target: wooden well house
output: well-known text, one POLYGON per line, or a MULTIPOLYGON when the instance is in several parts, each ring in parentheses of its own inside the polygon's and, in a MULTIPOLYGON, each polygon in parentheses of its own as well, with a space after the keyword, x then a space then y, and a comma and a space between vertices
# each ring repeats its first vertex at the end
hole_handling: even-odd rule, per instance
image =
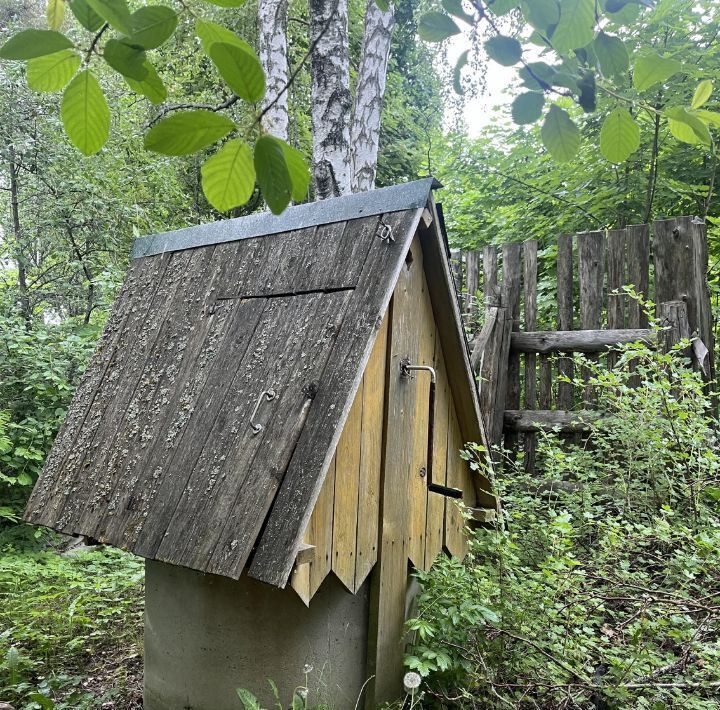
POLYGON ((334 708, 354 708, 359 697, 368 707, 401 694, 403 641, 411 568, 429 569, 438 553, 465 554, 464 521, 455 496, 469 507, 490 510, 496 505, 487 481, 472 471, 459 453, 466 442, 483 442, 477 395, 450 270, 441 214, 432 199, 432 178, 417 182, 289 209, 279 217, 264 213, 137 239, 128 275, 28 505, 27 521, 123 548, 146 558, 145 710, 221 710, 238 707, 237 686, 268 696, 267 676, 279 685, 285 701, 299 684, 334 708))

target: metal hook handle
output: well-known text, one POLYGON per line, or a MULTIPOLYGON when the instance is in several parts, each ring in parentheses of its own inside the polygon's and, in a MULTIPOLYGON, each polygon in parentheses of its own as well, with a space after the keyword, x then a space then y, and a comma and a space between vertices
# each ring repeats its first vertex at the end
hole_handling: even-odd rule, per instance
POLYGON ((460 489, 444 486, 433 482, 434 435, 435 404, 436 384, 437 377, 435 369, 426 365, 412 365, 406 358, 400 362, 402 376, 412 378, 411 372, 416 371, 430 372, 429 410, 427 456, 428 457, 426 474, 428 490, 445 496, 457 499, 461 498, 463 494, 460 489))
POLYGON ((262 392, 259 396, 251 416, 250 419, 250 424, 254 435, 258 434, 263 428, 262 424, 255 423, 255 419, 264 397, 268 402, 273 400, 276 396, 276 392, 272 388, 262 392))

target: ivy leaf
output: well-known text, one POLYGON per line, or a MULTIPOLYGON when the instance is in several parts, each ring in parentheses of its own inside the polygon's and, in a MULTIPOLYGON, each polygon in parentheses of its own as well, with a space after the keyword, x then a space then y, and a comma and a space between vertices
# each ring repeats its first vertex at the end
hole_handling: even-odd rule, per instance
POLYGON ((561 4, 560 18, 551 38, 552 45, 559 53, 566 53, 572 50, 584 47, 593 41, 595 21, 595 0, 564 0, 561 4))
POLYGON ((101 149, 107 140, 109 134, 110 114, 107 102, 98 81, 90 71, 86 69, 77 75, 67 87, 64 92, 60 112, 62 121, 70 141, 86 156, 94 154, 101 149))
POLYGON ((109 65, 123 76, 128 77, 137 81, 142 81, 147 75, 147 70, 145 66, 146 56, 144 50, 130 44, 124 40, 111 39, 107 42, 103 51, 103 57, 107 63, 109 65))
POLYGON ((510 37, 500 36, 496 36, 489 39, 484 43, 484 47, 489 57, 498 63, 504 66, 513 66, 522 58, 522 47, 518 40, 510 37))
POLYGON ((239 37, 233 32, 218 24, 204 20, 196 20, 196 33, 200 40, 204 51, 209 56, 212 45, 218 42, 234 45, 254 55, 254 49, 246 42, 239 37))
POLYGON ((254 52, 250 52, 233 44, 221 42, 215 42, 210 47, 209 55, 211 59, 230 88, 241 98, 250 103, 257 103, 265 95, 265 76, 262 66, 254 52))
POLYGON ((707 124, 696 114, 689 112, 685 108, 676 106, 664 109, 664 114, 668 117, 669 128, 671 132, 677 139, 687 143, 701 143, 707 146, 712 145, 712 138, 707 124))
POLYGON ((12 60, 26 60, 55 53, 65 49, 73 48, 73 43, 61 33, 51 30, 26 29, 16 34, 0 47, 0 58, 12 60))
POLYGON ((560 162, 566 162, 574 158, 580 148, 580 131, 565 110, 553 104, 546 117, 541 130, 541 135, 543 143, 553 157, 560 162))
POLYGON ((557 24, 560 18, 560 7, 557 0, 529 0, 523 4, 523 13, 529 24, 536 29, 542 32, 548 32, 549 29, 557 24))
POLYGON ((148 5, 137 10, 131 15, 132 35, 132 42, 146 49, 158 48, 171 37, 177 27, 178 19, 177 15, 170 7, 155 5, 148 5))
POLYGON ((468 24, 473 25, 475 21, 474 16, 466 12, 465 11, 462 5, 462 0, 441 0, 442 7, 450 14, 462 20, 468 24))
POLYGON ((618 164, 623 162, 640 147, 640 129, 626 108, 618 107, 607 116, 603 124, 600 134, 600 150, 603 156, 612 163, 618 164))
POLYGON ((255 171, 252 152, 249 146, 240 139, 233 139, 224 144, 222 148, 204 163, 201 169, 203 192, 212 206, 220 212, 224 212, 244 204, 249 200, 253 193, 255 182, 255 171))
POLYGON ((48 0, 46 10, 46 15, 48 23, 48 27, 52 30, 59 30, 64 21, 65 13, 65 0, 48 0))
POLYGON ((81 63, 81 58, 72 50, 67 49, 50 55, 31 59, 27 65, 27 80, 29 87, 37 91, 48 92, 59 91, 67 85, 75 74, 81 63))
POLYGON ((434 43, 443 41, 449 37, 460 33, 461 31, 455 22, 449 16, 437 11, 432 11, 427 13, 421 18, 418 29, 418 35, 425 41, 434 43))
POLYGON ((286 162, 282 142, 270 135, 263 135, 256 141, 254 156, 254 163, 258 184, 265 200, 273 214, 280 214, 289 204, 292 194, 292 182, 286 162))
POLYGON ((236 127, 234 122, 226 117, 214 112, 202 110, 193 110, 176 113, 165 118, 153 126, 144 137, 144 147, 148 150, 170 156, 188 155, 211 145, 225 136, 236 127))
POLYGON ((286 164, 292 185, 291 194, 293 201, 300 202, 306 198, 311 180, 311 176, 306 162, 301 152, 294 148, 284 141, 279 141, 283 149, 286 164))
POLYGON ((682 65, 679 61, 672 59, 663 57, 655 53, 651 53, 638 58, 635 63, 633 73, 633 84, 638 91, 643 91, 659 83, 663 83, 672 76, 682 70, 682 65))
POLYGON ((126 76, 125 80, 128 85, 133 91, 146 97, 154 104, 161 104, 167 97, 167 91, 160 77, 155 69, 149 61, 146 59, 143 65, 147 72, 146 76, 140 81, 134 79, 126 76))
POLYGON ((132 32, 132 22, 130 12, 127 5, 126 0, 86 0, 90 7, 113 28, 125 35, 130 35, 132 32))
POLYGON ((621 76, 629 69, 629 55, 626 47, 620 38, 609 35, 601 31, 595 39, 593 45, 600 67, 602 74, 606 77, 621 76))
POLYGON ((80 24, 86 29, 91 32, 97 32, 104 23, 103 18, 94 11, 89 5, 86 0, 68 0, 68 4, 73 14, 80 24))
POLYGON ((535 122, 541 117, 545 99, 544 93, 538 92, 527 92, 516 97, 512 105, 512 117, 515 123, 519 125, 531 124, 535 122))
POLYGON ((713 90, 713 82, 710 80, 704 80, 697 87, 691 103, 691 109, 700 109, 709 99, 713 90))
POLYGON ((462 69, 467 65, 469 53, 469 50, 465 50, 459 57, 455 66, 453 76, 453 83, 454 89, 457 94, 462 95, 464 91, 462 84, 462 69))

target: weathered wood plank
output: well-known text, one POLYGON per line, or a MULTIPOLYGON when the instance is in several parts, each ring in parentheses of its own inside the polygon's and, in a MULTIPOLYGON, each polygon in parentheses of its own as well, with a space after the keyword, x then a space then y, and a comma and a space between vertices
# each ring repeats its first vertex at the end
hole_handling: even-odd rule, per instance
POLYGON ((280 489, 268 517, 250 568, 250 576, 283 587, 291 570, 294 556, 318 494, 330 460, 328 453, 333 451, 358 386, 398 275, 404 266, 404 260, 421 216, 422 209, 383 216, 382 221, 393 229, 395 241, 390 242, 371 237, 373 243, 349 308, 352 318, 344 320, 331 355, 331 365, 322 376, 323 386, 319 391, 280 489), (338 392, 347 400, 338 402, 338 392))
MULTIPOLYGON (((625 327, 625 306, 627 298, 622 290, 626 283, 626 275, 625 271, 626 263, 625 253, 626 249, 626 229, 621 229, 607 231, 607 323, 608 329, 621 329, 625 327)), ((617 360, 617 353, 609 352, 607 358, 607 363, 610 368, 614 367, 617 360)))
POLYGON ((491 307, 497 307, 501 305, 500 300, 500 292, 498 286, 498 269, 497 248, 493 245, 488 245, 483 248, 483 290, 485 306, 485 310, 491 307))
MULTIPOLYGON (((649 225, 633 225, 627 228, 627 284, 633 286, 635 291, 647 299, 649 295, 649 273, 650 251, 649 225)), ((627 324, 629 328, 648 328, 648 317, 636 299, 628 299, 628 320, 627 324)))
POLYGON ((666 329, 661 332, 662 347, 665 352, 669 351, 672 347, 678 344, 681 340, 690 338, 690 330, 687 311, 687 305, 685 301, 671 301, 658 304, 657 315, 660 324, 666 329))
POLYGON ((363 413, 360 470, 360 487, 358 499, 358 520, 355 583, 355 592, 362 585, 377 561, 380 518, 380 494, 384 424, 389 317, 386 315, 377 336, 363 379, 363 413))
MULTIPOLYGON (((601 328, 603 307, 605 264, 605 237, 603 233, 598 231, 578 234, 578 265, 580 300, 580 316, 581 328, 587 330, 595 330, 601 328)), ((591 386, 586 386, 583 395, 583 401, 590 404, 594 397, 591 386)), ((583 368, 583 377, 586 381, 589 377, 588 368, 583 368)), ((593 355, 588 355, 588 359, 598 359, 593 355)))
POLYGON ((594 353, 601 352, 618 345, 641 341, 651 345, 656 342, 656 333, 651 329, 631 329, 611 330, 600 330, 550 331, 520 332, 511 334, 511 348, 519 352, 548 354, 558 352, 575 352, 594 353))
MULTIPOLYGON (((573 330, 574 296, 573 257, 573 236, 566 234, 558 236, 557 247, 557 329, 563 331, 573 330)), ((548 358, 541 358, 541 388, 546 394, 540 406, 549 409, 551 405, 551 381, 552 375, 550 362, 548 358)), ((572 409, 574 404, 574 389, 572 383, 560 381, 558 385, 557 404, 560 409, 572 409)), ((573 360, 569 357, 560 357, 557 364, 558 375, 573 379, 573 360)))
POLYGON ((350 410, 336 449, 335 488, 333 526, 333 541, 332 570, 349 591, 354 592, 355 585, 356 550, 358 526, 358 513, 363 413, 363 384, 362 381, 350 410))
POLYGON ((480 264, 479 253, 473 250, 465 253, 466 284, 465 301, 465 309, 468 315, 468 325, 472 326, 479 311, 478 305, 479 303, 478 295, 479 287, 479 272, 480 264))
MULTIPOLYGON (((460 452, 464 445, 460 431, 457 415, 451 401, 449 409, 448 422, 447 467, 447 486, 463 490, 463 502, 472 506, 472 500, 467 496, 468 492, 467 486, 469 481, 465 474, 466 463, 460 458, 460 452)), ((445 525, 444 546, 450 554, 460 559, 464 558, 467 548, 467 542, 465 532, 465 521, 456 500, 449 498, 445 498, 445 525)))
POLYGON ((315 557, 309 566, 309 587, 308 592, 310 600, 315 595, 325 578, 332 568, 332 555, 334 512, 336 457, 332 458, 327 474, 309 522, 309 538, 316 549, 315 557))
POLYGON ((587 423, 596 420, 601 416, 597 411, 585 410, 570 412, 562 410, 536 410, 532 411, 522 410, 506 410, 505 415, 505 428, 520 432, 535 432, 543 430, 550 431, 556 429, 563 433, 583 432, 587 430, 587 423))
MULTIPOLYGON (((538 244, 536 240, 528 240, 523 243, 524 277, 524 323, 525 331, 535 331, 537 327, 537 291, 538 269, 538 244)), ((525 358, 525 380, 524 405, 526 409, 535 409, 537 400, 537 379, 536 356, 535 352, 528 352, 525 358)), ((534 473, 536 453, 536 437, 531 432, 524 436, 523 444, 524 452, 524 468, 529 473, 534 473)))
POLYGON ((57 511, 61 510, 72 486, 71 481, 76 468, 65 464, 66 460, 76 448, 76 442, 120 341, 134 335, 126 326, 132 312, 149 307, 155 290, 169 261, 169 255, 155 257, 132 261, 120 292, 105 326, 97 348, 81 379, 65 418, 28 503, 25 517, 28 522, 50 526, 54 524, 57 511), (145 283, 151 285, 143 290, 145 283))
MULTIPOLYGON (((516 243, 502 245, 503 265, 502 302, 512 320, 512 331, 519 331, 521 279, 521 245, 516 243)), ((510 351, 508 361, 506 408, 518 409, 520 405, 520 358, 518 353, 510 351)), ((508 432, 505 437, 505 448, 513 455, 517 450, 518 438, 514 432, 508 432)))

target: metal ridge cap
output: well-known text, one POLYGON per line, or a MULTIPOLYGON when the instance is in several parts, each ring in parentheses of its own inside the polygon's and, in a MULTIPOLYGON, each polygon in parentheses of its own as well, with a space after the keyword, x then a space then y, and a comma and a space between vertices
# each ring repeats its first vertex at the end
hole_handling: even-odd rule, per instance
POLYGON ((309 227, 346 221, 386 213, 418 208, 424 206, 432 190, 442 186, 432 176, 415 181, 355 194, 290 207, 277 216, 265 211, 243 217, 206 223, 169 232, 137 238, 134 243, 131 258, 139 258, 170 252, 271 235, 309 227))

